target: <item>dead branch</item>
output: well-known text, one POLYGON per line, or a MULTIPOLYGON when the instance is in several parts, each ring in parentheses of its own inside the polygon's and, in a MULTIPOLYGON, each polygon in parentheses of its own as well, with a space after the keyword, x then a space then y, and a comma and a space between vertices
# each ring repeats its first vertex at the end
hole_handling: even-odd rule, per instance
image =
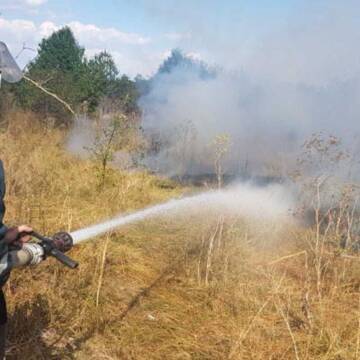
POLYGON ((25 75, 23 75, 23 78, 28 81, 33 85, 41 90, 48 95, 54 98, 64 106, 71 114, 75 115, 75 113, 71 106, 66 102, 55 94, 44 88, 42 85, 30 78, 25 75))

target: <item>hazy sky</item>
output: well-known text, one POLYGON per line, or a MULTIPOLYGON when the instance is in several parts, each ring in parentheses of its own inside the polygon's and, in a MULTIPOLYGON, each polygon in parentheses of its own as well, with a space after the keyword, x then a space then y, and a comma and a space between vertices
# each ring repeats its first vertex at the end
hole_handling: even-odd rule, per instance
MULTIPOLYGON (((67 23, 74 31, 81 45, 85 46, 89 55, 105 49, 112 53, 121 71, 133 76, 138 73, 150 75, 173 47, 183 47, 187 52, 211 62, 222 61, 217 56, 219 46, 226 42, 232 43, 238 53, 245 57, 267 33, 286 27, 299 6, 303 2, 295 0, 216 0, 185 0, 181 1, 165 0, 92 0, 0 0, 0 40, 7 42, 14 55, 20 51, 25 41, 27 47, 35 48, 40 39, 67 23)), ((25 51, 18 61, 23 65, 36 54, 31 51, 25 51)))

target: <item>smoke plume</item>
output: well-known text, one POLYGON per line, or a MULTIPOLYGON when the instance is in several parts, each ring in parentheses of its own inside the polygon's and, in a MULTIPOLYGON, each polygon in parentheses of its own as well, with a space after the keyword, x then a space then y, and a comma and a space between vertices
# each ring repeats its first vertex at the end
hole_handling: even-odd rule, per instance
MULTIPOLYGON (((157 139, 163 145, 146 159, 148 165, 167 174, 201 173, 213 170, 214 149, 211 144, 218 134, 228 134, 231 142, 225 170, 232 173, 246 172, 260 174, 273 172, 281 176, 291 170, 302 145, 311 134, 321 132, 334 135, 342 139, 343 145, 355 153, 358 149, 360 126, 360 51, 358 47, 360 4, 355 1, 331 1, 304 2, 287 13, 284 20, 280 18, 282 14, 274 14, 279 20, 277 25, 268 20, 268 25, 254 24, 241 17, 229 16, 228 24, 211 23, 204 24, 201 15, 203 8, 196 6, 191 11, 199 11, 184 20, 184 30, 192 35, 183 38, 179 45, 187 52, 199 53, 205 61, 209 60, 219 68, 214 76, 204 77, 189 67, 179 67, 170 72, 156 75, 153 79, 150 92, 139 101, 143 111, 143 125, 146 133, 157 139)), ((178 21, 173 11, 155 1, 151 8, 154 13, 157 5, 162 21, 178 21)), ((179 14, 185 14, 189 2, 178 5, 179 14)), ((228 4, 226 12, 240 13, 241 9, 228 4)))

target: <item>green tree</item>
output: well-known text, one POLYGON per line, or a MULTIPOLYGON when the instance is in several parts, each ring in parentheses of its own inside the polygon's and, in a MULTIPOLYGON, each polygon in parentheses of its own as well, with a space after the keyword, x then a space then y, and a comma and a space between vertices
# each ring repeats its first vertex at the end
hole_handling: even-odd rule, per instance
POLYGON ((98 105, 101 98, 111 95, 115 90, 117 82, 117 77, 119 72, 111 55, 105 51, 104 51, 96 55, 87 62, 88 72, 89 92, 88 96, 89 110, 91 111, 95 110, 98 105))
POLYGON ((97 77, 98 79, 102 81, 105 86, 110 83, 115 81, 119 73, 119 72, 111 55, 108 52, 104 51, 97 54, 92 58, 88 62, 88 66, 92 75, 97 77))
POLYGON ((55 70, 66 73, 67 72, 73 73, 83 69, 84 63, 84 56, 85 50, 77 42, 71 29, 67 26, 55 32, 49 37, 41 41, 38 48, 38 54, 35 60, 30 64, 29 68, 30 72, 37 69, 53 71, 55 70))
POLYGON ((168 74, 172 73, 175 69, 181 69, 188 72, 198 76, 203 79, 211 78, 216 76, 216 69, 211 67, 203 61, 195 59, 183 53, 182 49, 173 49, 170 54, 168 58, 164 60, 164 61, 160 66, 157 73, 154 77, 156 77, 162 74, 168 74))
POLYGON ((109 94, 109 97, 117 102, 118 106, 118 109, 126 113, 137 112, 138 108, 137 102, 139 97, 139 92, 134 81, 130 80, 125 74, 121 78, 117 79, 112 90, 111 94, 109 94))
MULTIPOLYGON (((33 80, 43 88, 56 95, 67 103, 76 112, 86 112, 91 113, 96 110, 102 100, 107 100, 115 111, 121 110, 126 113, 137 111, 138 92, 134 81, 125 76, 119 77, 119 72, 112 57, 108 52, 104 51, 88 60, 84 55, 85 49, 79 45, 69 27, 64 27, 45 39, 39 44, 37 57, 29 64, 26 76, 33 80)), ((43 91, 24 81, 16 90, 16 98, 21 107, 41 114, 46 118, 51 117, 57 119, 59 124, 70 120, 72 116, 64 106, 53 97, 46 96, 43 91)))
MULTIPOLYGON (((28 68, 27 75, 44 87, 57 95, 76 109, 88 98, 89 88, 89 84, 86 63, 84 55, 84 49, 77 42, 70 28, 64 27, 45 39, 39 44, 37 57, 29 64, 28 68)), ((70 115, 66 109, 58 102, 54 99, 45 95, 41 90, 34 88, 30 83, 22 82, 21 86, 17 87, 16 91, 18 100, 22 107, 42 114, 46 116, 50 115, 62 122, 69 119, 70 115)))

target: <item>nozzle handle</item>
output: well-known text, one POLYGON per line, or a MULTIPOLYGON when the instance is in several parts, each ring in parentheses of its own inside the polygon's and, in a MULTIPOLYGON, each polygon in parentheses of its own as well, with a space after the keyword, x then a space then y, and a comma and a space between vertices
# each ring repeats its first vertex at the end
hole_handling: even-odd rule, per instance
POLYGON ((50 255, 54 257, 63 264, 67 266, 72 269, 73 269, 77 268, 79 264, 66 255, 60 251, 54 248, 50 250, 50 255))

